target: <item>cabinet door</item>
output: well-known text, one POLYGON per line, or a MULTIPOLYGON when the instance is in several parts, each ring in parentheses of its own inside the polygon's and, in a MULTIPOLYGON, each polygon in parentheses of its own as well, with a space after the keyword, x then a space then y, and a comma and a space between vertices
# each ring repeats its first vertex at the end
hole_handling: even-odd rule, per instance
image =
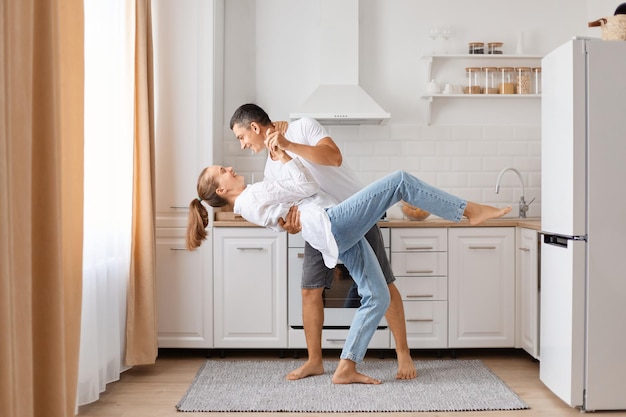
POLYGON ((214 228, 214 331, 214 347, 235 348, 286 348, 288 344, 287 337, 287 245, 286 233, 277 233, 262 228, 246 227, 236 228, 214 228))
POLYGON ((156 179, 156 215, 157 227, 185 227, 189 202, 196 194, 196 181, 202 168, 220 159, 219 151, 220 141, 213 142, 213 138, 223 138, 222 82, 223 74, 220 66, 222 57, 224 7, 222 1, 203 1, 175 2, 163 0, 155 0, 153 4, 154 36, 155 147, 156 179))
POLYGON ((515 262, 514 251, 515 245, 514 228, 483 227, 485 228, 449 228, 449 347, 471 348, 476 347, 515 347, 515 262))
POLYGON ((521 228, 518 230, 517 255, 517 261, 518 269, 517 274, 518 336, 518 341, 517 346, 523 349, 535 358, 539 358, 539 309, 538 248, 538 234, 536 230, 521 228))
POLYGON ((185 229, 173 229, 157 229, 156 250, 157 267, 156 272, 157 316, 158 346, 164 348, 211 348, 213 340, 212 279, 211 260, 212 242, 208 241, 195 251, 190 252, 185 249, 185 229))

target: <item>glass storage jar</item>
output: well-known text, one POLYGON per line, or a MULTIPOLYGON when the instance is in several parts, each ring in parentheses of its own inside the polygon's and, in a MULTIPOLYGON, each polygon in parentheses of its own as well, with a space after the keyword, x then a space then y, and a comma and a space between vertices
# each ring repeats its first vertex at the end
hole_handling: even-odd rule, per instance
POLYGON ((532 89, 533 94, 541 94, 542 85, 541 84, 541 67, 534 67, 536 68, 532 68, 533 82, 533 91, 532 89))
POLYGON ((516 94, 531 94, 531 76, 530 67, 518 67, 515 69, 516 75, 516 94))
POLYGON ((482 70, 480 67, 465 67, 467 81, 464 90, 464 94, 481 94, 482 90, 481 86, 482 70))
POLYGON ((483 94, 498 94, 498 86, 500 82, 500 75, 497 67, 482 67, 484 78, 483 94))
POLYGON ((503 43, 501 42, 489 42, 488 45, 488 54, 503 54, 502 49, 503 43))
POLYGON ((500 74, 500 83, 498 89, 499 94, 515 94, 515 72, 513 67, 501 67, 497 69, 500 74))
POLYGON ((482 42, 471 42, 467 45, 469 45, 469 51, 468 49, 469 54, 484 54, 484 43, 482 42))

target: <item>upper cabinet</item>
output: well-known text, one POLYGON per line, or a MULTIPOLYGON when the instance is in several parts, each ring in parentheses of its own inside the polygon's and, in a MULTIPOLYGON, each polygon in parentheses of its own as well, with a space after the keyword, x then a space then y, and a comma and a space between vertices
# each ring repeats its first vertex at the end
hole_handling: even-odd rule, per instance
POLYGON ((156 176, 156 207, 157 227, 185 227, 189 202, 196 194, 196 181, 201 169, 219 159, 221 141, 214 142, 214 138, 221 138, 223 134, 223 69, 224 7, 223 0, 191 0, 183 2, 155 0, 153 4, 154 68, 154 108, 156 176))

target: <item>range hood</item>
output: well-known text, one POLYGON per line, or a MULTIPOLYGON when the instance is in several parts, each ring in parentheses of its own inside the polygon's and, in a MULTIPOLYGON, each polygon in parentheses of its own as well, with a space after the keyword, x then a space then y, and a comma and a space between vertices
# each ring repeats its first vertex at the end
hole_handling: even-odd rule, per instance
POLYGON ((321 41, 320 46, 320 84, 312 94, 300 107, 298 111, 290 113, 290 118, 294 120, 304 117, 311 117, 326 125, 345 125, 380 124, 390 118, 390 113, 386 112, 359 84, 359 7, 358 0, 320 0, 321 41))

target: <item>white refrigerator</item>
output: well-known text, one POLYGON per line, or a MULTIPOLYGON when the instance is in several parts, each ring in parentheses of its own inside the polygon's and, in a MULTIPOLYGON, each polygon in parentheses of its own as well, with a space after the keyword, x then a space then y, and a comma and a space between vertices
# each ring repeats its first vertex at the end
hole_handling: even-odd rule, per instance
POLYGON ((568 405, 587 411, 626 409, 626 42, 583 38, 575 38, 546 55, 542 61, 542 213, 540 337, 540 380, 568 405))

